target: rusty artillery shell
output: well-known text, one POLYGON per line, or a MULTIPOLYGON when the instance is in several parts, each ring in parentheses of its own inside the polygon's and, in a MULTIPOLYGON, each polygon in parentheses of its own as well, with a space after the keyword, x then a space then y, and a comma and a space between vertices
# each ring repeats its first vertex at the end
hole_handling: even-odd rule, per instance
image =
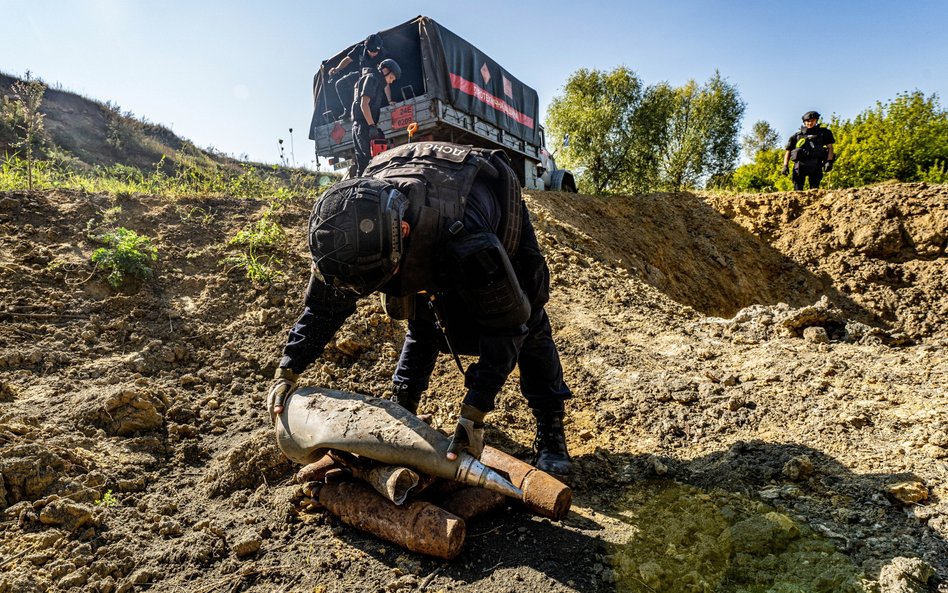
POLYGON ((349 525, 412 551, 449 560, 455 558, 463 547, 467 527, 462 519, 430 503, 415 501, 399 506, 386 499, 368 486, 354 482, 327 483, 320 488, 319 501, 324 507, 349 525))
POLYGON ((572 493, 570 488, 552 476, 514 457, 487 445, 479 459, 486 465, 504 474, 512 484, 523 491, 522 502, 527 509, 535 514, 557 520, 564 518, 570 509, 572 493))
POLYGON ((339 469, 343 467, 327 454, 318 460, 306 465, 297 472, 295 476, 297 483, 302 483, 318 481, 322 481, 329 472, 339 469))
POLYGON ((507 497, 495 492, 479 487, 464 486, 447 494, 441 499, 436 502, 439 507, 459 517, 465 521, 468 521, 475 517, 499 510, 505 507, 508 501, 507 497))

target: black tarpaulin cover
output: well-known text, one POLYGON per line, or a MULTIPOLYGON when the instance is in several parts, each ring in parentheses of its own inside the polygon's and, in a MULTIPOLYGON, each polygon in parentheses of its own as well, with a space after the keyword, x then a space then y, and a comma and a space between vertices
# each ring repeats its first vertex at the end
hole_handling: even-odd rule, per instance
MULTIPOLYGON (((538 118, 539 102, 537 92, 524 84, 471 44, 427 17, 420 16, 399 26, 379 32, 383 40, 386 56, 395 59, 403 70, 402 76, 392 87, 392 99, 397 102, 427 93, 459 109, 487 121, 529 143, 539 144, 538 118)), ((326 80, 328 69, 336 65, 351 50, 350 46, 324 62, 314 81, 315 110, 313 120, 313 127, 330 123, 333 118, 324 116, 325 112, 347 113, 352 97, 338 97, 332 80, 326 80)), ((311 127, 310 139, 316 137, 311 127)))

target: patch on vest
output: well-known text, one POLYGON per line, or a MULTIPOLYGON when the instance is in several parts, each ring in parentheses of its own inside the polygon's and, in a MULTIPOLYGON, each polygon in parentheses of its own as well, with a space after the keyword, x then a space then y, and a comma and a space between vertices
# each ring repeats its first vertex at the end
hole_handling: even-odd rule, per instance
POLYGON ((431 142, 416 142, 418 143, 405 144, 388 151, 388 156, 416 158, 414 157, 430 157, 462 164, 471 151, 472 147, 447 143, 431 142))

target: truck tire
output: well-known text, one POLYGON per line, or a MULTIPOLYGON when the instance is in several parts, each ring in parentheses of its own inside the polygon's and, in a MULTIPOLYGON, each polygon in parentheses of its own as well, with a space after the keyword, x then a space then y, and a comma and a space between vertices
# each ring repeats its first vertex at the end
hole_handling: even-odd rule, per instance
POLYGON ((574 179, 571 173, 564 169, 557 169, 551 173, 550 191, 563 191, 571 193, 576 193, 577 191, 574 179))

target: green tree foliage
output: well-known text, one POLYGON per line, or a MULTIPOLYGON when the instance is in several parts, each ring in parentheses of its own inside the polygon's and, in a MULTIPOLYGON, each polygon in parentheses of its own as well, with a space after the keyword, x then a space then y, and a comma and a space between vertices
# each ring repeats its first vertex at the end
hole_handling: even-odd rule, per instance
POLYGON ((748 159, 755 160, 759 152, 767 150, 779 149, 780 145, 780 139, 778 131, 773 128, 768 121, 760 120, 754 123, 749 133, 744 135, 741 140, 743 152, 748 159))
POLYGON ((828 179, 833 187, 852 187, 889 180, 948 182, 945 171, 948 160, 948 112, 940 106, 937 95, 926 96, 920 91, 898 95, 896 99, 887 103, 879 103, 863 112, 851 121, 840 121, 834 118, 831 127, 837 142, 835 146, 837 157, 836 166, 828 179))
POLYGON ((621 190, 641 184, 642 178, 635 175, 629 163, 648 161, 648 140, 661 139, 663 122, 651 116, 654 89, 647 89, 634 72, 624 67, 620 67, 610 72, 581 69, 572 74, 566 82, 563 94, 554 98, 549 109, 547 123, 553 146, 561 162, 568 167, 586 169, 580 180, 580 190, 589 193, 602 193, 621 190), (568 136, 568 146, 563 140, 568 136))
POLYGON ((563 166, 584 172, 579 177, 579 190, 590 193, 643 192, 659 188, 676 189, 702 184, 714 175, 724 175, 733 170, 739 149, 737 135, 744 106, 736 90, 717 73, 702 87, 692 81, 679 89, 664 83, 647 86, 629 69, 620 67, 610 72, 582 69, 572 74, 565 85, 563 94, 554 98, 549 108, 547 122, 551 144, 563 166), (568 145, 562 141, 568 136, 568 145))
POLYGON ((757 151, 753 162, 738 167, 730 177, 730 182, 722 185, 745 192, 763 192, 786 191, 792 190, 792 182, 789 176, 782 175, 780 171, 782 167, 784 152, 783 148, 771 148, 757 151))
POLYGON ((674 90, 673 108, 668 124, 668 138, 661 152, 660 187, 667 190, 678 190, 703 185, 709 178, 725 176, 734 170, 739 152, 737 138, 745 107, 735 86, 726 82, 718 71, 701 87, 693 80, 674 90))

